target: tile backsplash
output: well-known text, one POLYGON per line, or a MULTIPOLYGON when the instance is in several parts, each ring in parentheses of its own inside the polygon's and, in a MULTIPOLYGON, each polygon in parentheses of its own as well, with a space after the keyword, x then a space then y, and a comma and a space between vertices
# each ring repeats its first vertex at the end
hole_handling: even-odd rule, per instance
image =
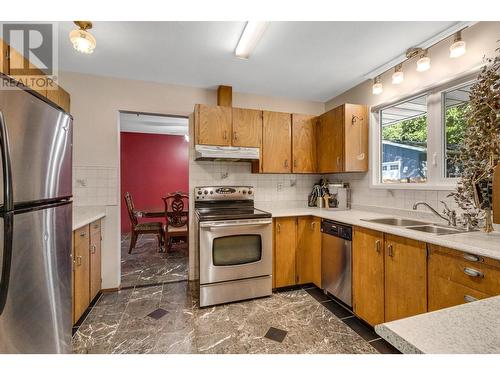
POLYGON ((73 198, 75 206, 117 206, 118 179, 118 168, 97 166, 73 166, 73 198))

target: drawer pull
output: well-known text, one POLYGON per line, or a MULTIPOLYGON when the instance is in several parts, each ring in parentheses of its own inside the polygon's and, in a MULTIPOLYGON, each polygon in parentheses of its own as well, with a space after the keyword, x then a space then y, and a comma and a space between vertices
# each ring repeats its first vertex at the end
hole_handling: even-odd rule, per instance
POLYGON ((376 240, 376 249, 377 253, 380 253, 381 251, 381 242, 380 240, 376 240))
POLYGON ((472 254, 464 253, 463 256, 464 259, 473 262, 478 262, 482 261, 482 258, 476 255, 472 254))
POLYGON ((465 267, 463 270, 464 273, 469 276, 474 277, 483 278, 484 276, 485 275, 481 272, 477 270, 471 268, 465 267))
POLYGON ((467 303, 477 301, 477 298, 474 297, 469 295, 464 295, 464 301, 467 303))
POLYGON ((389 257, 393 257, 394 256, 393 251, 393 245, 391 244, 389 244, 387 248, 388 250, 388 255, 389 257))

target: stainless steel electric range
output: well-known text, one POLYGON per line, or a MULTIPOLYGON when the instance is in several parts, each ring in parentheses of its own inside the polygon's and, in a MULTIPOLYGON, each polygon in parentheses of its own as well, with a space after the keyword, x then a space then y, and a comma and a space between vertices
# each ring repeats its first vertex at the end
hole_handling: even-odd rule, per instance
POLYGON ((195 203, 197 238, 197 246, 199 253, 200 293, 200 307, 272 295, 272 221, 271 214, 254 208, 254 188, 250 186, 211 186, 211 187, 195 187, 195 203))

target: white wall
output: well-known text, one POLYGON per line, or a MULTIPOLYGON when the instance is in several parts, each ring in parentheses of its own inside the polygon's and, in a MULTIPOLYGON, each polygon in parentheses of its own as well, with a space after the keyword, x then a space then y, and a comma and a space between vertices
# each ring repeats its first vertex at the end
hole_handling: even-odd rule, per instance
MULTIPOLYGON (((119 168, 119 111, 123 110, 150 113, 187 116, 191 114, 196 103, 216 105, 216 91, 206 89, 106 77, 66 72, 60 72, 61 84, 71 95, 71 112, 74 118, 74 145, 73 161, 75 168, 97 170, 103 168, 114 169, 118 175, 119 168)), ((120 283, 120 215, 119 204, 123 202, 118 188, 116 191, 116 201, 106 199, 101 202, 107 202, 106 209, 107 214, 104 230, 106 234, 103 241, 103 288, 117 288, 120 283)), ((237 93, 233 93, 233 105, 249 108, 258 108, 270 110, 311 114, 319 114, 324 112, 324 103, 302 101, 237 93)), ((75 206, 88 204, 91 199, 81 200, 79 195, 75 195, 75 206)))
MULTIPOLYGON (((449 59, 449 50, 453 37, 448 38, 430 49, 431 69, 423 73, 416 72, 416 58, 403 64, 405 79, 401 85, 392 85, 391 80, 392 70, 383 74, 381 78, 384 89, 383 93, 379 95, 373 95, 371 89, 372 81, 368 80, 325 103, 326 111, 344 103, 364 104, 371 106, 376 106, 409 96, 427 87, 435 86, 452 78, 457 77, 481 65, 484 56, 494 56, 495 50, 500 45, 496 42, 500 36, 500 22, 480 22, 463 31, 462 36, 467 44, 467 51, 465 55, 457 59, 449 59)), ((425 200, 435 208, 441 210, 443 206, 438 202, 443 199, 453 208, 457 208, 454 202, 445 196, 451 191, 421 190, 383 190, 370 188, 370 173, 365 174, 346 174, 337 176, 337 178, 350 182, 352 187, 352 202, 354 206, 366 206, 396 209, 411 210, 414 202, 418 200, 425 200)), ((370 124, 370 126, 377 126, 377 124, 370 124)))

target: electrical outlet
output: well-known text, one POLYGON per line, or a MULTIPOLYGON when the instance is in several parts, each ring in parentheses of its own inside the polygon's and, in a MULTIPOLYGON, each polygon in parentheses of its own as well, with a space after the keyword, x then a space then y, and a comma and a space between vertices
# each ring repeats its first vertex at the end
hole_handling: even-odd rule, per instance
POLYGON ((82 178, 80 179, 76 179, 76 182, 79 187, 86 187, 87 185, 87 180, 82 178))
POLYGON ((283 187, 283 184, 282 183, 278 183, 276 187, 277 188, 277 192, 281 192, 283 187))

